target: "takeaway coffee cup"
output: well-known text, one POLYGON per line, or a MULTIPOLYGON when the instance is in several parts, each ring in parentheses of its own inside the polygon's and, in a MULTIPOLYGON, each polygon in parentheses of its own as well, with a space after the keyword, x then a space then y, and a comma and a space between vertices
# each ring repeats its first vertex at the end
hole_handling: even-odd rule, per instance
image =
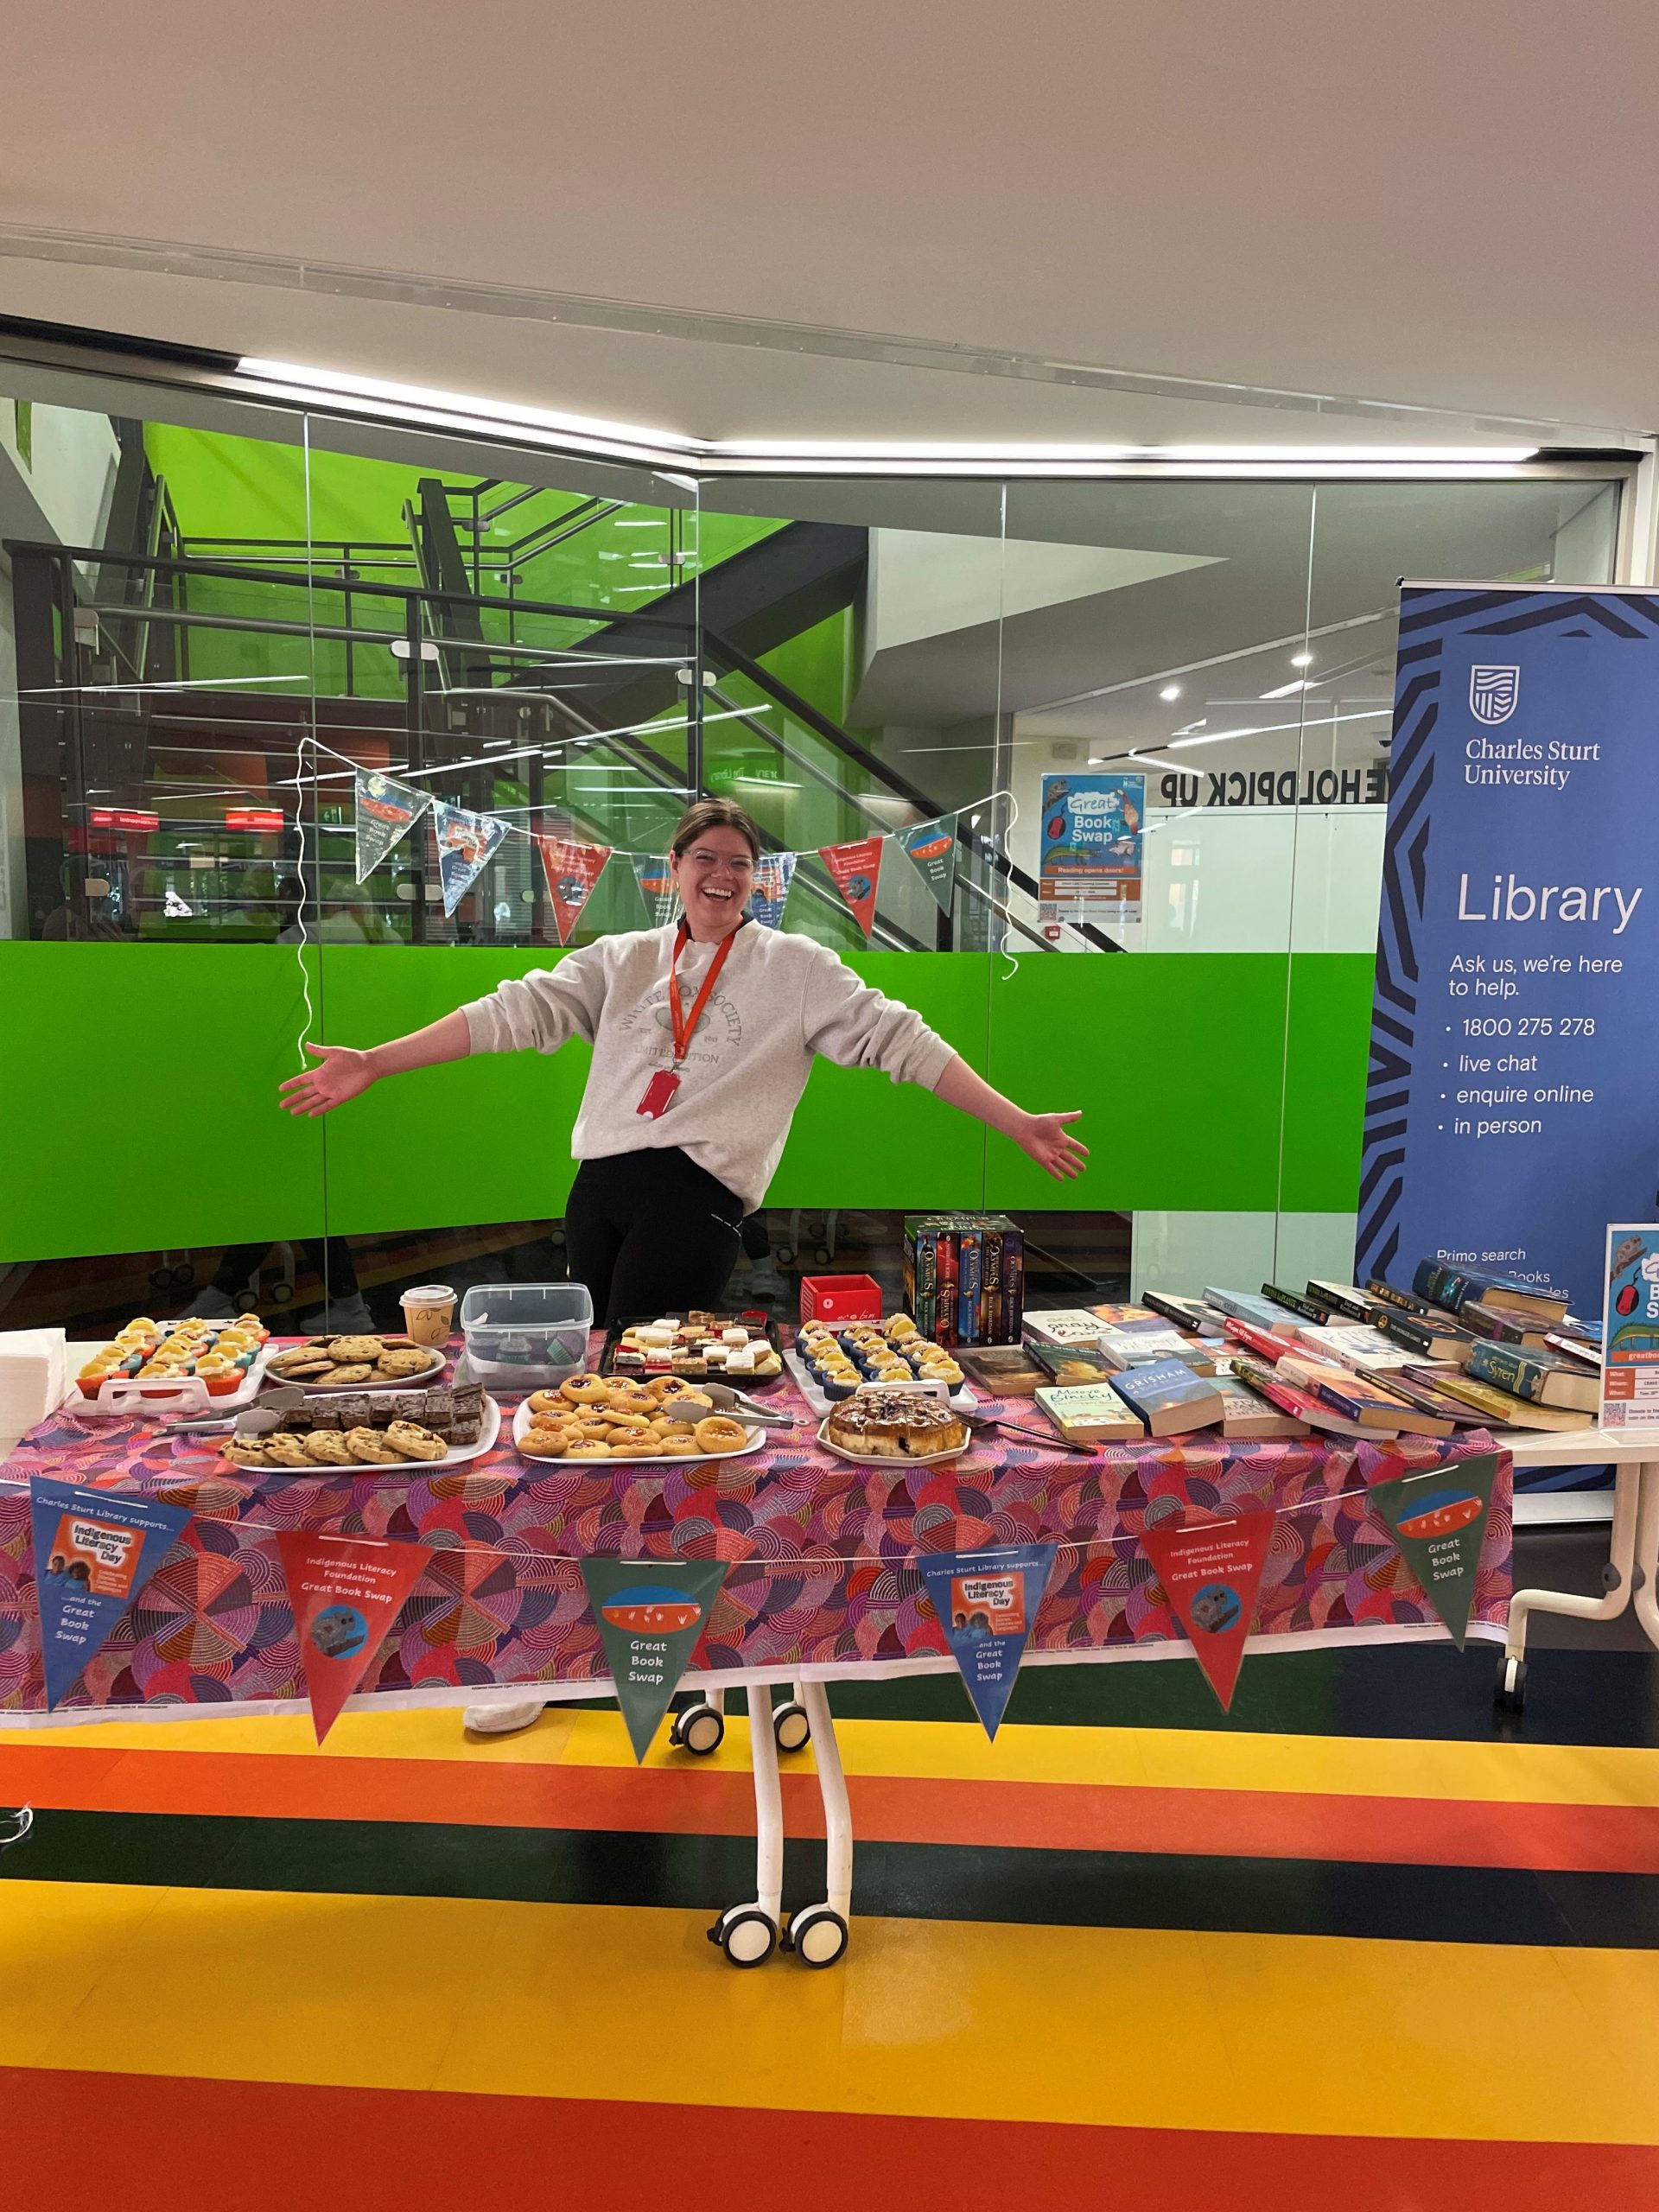
POLYGON ((435 1285, 412 1288, 401 1295, 406 1334, 417 1344, 435 1347, 444 1346, 452 1331, 457 1294, 451 1287, 435 1285))

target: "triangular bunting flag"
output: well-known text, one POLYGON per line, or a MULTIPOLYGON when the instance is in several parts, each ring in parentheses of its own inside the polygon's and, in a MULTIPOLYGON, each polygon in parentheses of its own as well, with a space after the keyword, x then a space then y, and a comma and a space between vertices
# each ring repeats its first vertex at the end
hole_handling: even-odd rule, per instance
POLYGON ((612 849, 578 843, 539 833, 534 839, 539 849, 560 944, 568 944, 578 918, 589 899, 611 855, 612 849))
POLYGON ((355 779, 355 880, 361 884, 370 875, 433 802, 430 794, 374 771, 358 770, 355 779))
POLYGON ((102 1492, 90 1499, 84 1486, 31 1476, 29 1498, 47 1707, 54 1709, 104 1645, 118 1621, 155 1573, 192 1516, 188 1510, 102 1492))
POLYGON ((791 851, 765 855, 755 862, 749 909, 753 919, 765 926, 775 930, 781 927, 782 915, 799 855, 791 851))
POLYGON ((719 1560, 668 1564, 586 1557, 581 1564, 591 1605, 637 1760, 643 1762, 727 1574, 727 1564, 719 1560))
POLYGON ((432 809, 445 916, 450 916, 508 834, 509 824, 493 817, 470 812, 435 800, 432 809))
POLYGON ((646 911, 649 927, 663 927, 674 919, 680 902, 667 855, 629 854, 636 882, 646 911))
POLYGON ((951 912, 957 854, 957 814, 952 811, 896 832, 898 842, 916 868, 939 906, 947 915, 951 912))
POLYGON ((1437 1469, 1376 1483, 1367 1494, 1459 1649, 1463 1649, 1475 1591, 1477 1568, 1486 1531, 1497 1461, 1494 1454, 1463 1459, 1437 1469))
POLYGON ((839 892, 860 925, 868 942, 873 926, 885 840, 884 836, 874 836, 818 850, 839 892))
POLYGON ((1230 1709, 1273 1532, 1274 1515, 1269 1510, 1143 1531, 1141 1541, 1175 1614, 1192 1642, 1195 1653, 1224 1712, 1230 1709))
POLYGON ((427 1546, 411 1542, 381 1543, 357 1538, 326 1538, 293 1530, 278 1534, 277 1545, 294 1618, 317 1741, 322 1743, 349 1696, 355 1691, 410 1591, 433 1555, 427 1546))
POLYGON ((923 1556, 917 1563, 976 1710, 993 1740, 1006 1708, 1055 1557, 1054 1544, 1031 1544, 976 1553, 957 1553, 923 1556))

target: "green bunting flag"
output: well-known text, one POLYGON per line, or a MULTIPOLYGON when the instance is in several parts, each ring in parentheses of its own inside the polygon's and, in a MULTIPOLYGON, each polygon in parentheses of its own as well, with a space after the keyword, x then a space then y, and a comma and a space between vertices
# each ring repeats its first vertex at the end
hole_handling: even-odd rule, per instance
POLYGON ((589 1557, 581 1561, 584 1581, 637 1761, 643 1762, 725 1579, 728 1566, 720 1560, 665 1564, 589 1557))
POLYGON ((1463 1649, 1475 1592, 1477 1569, 1487 1529, 1497 1461, 1495 1455, 1485 1454, 1458 1460, 1431 1471, 1380 1482, 1370 1488, 1368 1499, 1391 1533, 1402 1554, 1459 1650, 1463 1649))

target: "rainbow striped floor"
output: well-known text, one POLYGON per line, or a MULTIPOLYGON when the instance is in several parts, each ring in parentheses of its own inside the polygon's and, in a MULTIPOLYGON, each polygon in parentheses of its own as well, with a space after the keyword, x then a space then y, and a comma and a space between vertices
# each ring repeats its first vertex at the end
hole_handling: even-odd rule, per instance
MULTIPOLYGON (((753 1808, 741 1714, 712 1761, 658 1750, 638 1772, 613 1712, 568 1708, 518 1738, 467 1742, 454 1714, 346 1715, 320 1754, 303 1719, 0 1732, 0 1803, 35 1802, 36 1834, 0 1866, 0 2166, 5 2202, 69 2212, 483 2207, 511 2201, 591 2211, 963 2212, 964 2206, 1479 2212, 1659 2200, 1659 1663, 1637 1653, 1539 1652, 1523 1721, 1493 1715, 1490 1649, 1404 1647, 1254 1660, 1224 1726, 1191 1663, 1027 1670, 995 1746, 950 1677, 833 1692, 859 1834, 853 1950, 838 1969, 732 1971, 703 1938, 715 1910, 753 1892, 753 1808)), ((787 1905, 823 1895, 810 1753, 787 1774, 787 1905)))

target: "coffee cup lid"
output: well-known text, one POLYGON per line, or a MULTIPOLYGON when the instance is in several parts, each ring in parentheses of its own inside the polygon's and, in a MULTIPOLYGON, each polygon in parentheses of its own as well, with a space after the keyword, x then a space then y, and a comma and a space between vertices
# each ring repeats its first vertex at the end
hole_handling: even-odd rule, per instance
POLYGON ((400 1302, 406 1306, 412 1304, 436 1304, 446 1300, 453 1302, 457 1294, 450 1286, 429 1285, 408 1290, 401 1294, 400 1302))

